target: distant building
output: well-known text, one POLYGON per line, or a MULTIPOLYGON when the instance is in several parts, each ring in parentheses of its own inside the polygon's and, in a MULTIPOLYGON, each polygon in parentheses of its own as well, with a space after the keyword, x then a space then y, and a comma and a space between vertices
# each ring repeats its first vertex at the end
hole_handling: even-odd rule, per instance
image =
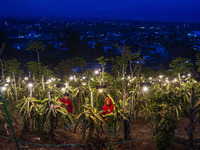
POLYGON ((189 38, 190 37, 200 37, 200 31, 194 31, 190 33, 188 33, 189 38))
POLYGON ((88 45, 92 48, 96 48, 95 47, 96 42, 94 41, 88 41, 88 45))
POLYGON ((29 37, 34 37, 36 34, 37 33, 33 30, 32 29, 29 33, 29 37))

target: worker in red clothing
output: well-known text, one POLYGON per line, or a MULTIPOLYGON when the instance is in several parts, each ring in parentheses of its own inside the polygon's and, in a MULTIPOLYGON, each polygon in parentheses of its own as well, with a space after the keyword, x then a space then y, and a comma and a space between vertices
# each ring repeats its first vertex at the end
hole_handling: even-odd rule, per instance
MULTIPOLYGON (((64 98, 59 100, 60 102, 64 103, 67 107, 67 109, 68 113, 72 114, 73 112, 73 107, 72 102, 69 97, 69 93, 65 93, 64 96, 64 98)), ((72 124, 69 118, 68 117, 67 115, 66 118, 67 118, 69 123, 69 127, 72 128, 72 124)), ((67 130, 68 129, 65 123, 64 124, 64 128, 67 130)))
POLYGON ((102 111, 103 109, 102 115, 105 115, 110 113, 114 111, 114 105, 113 105, 111 100, 108 96, 105 100, 105 106, 104 104, 102 111))
POLYGON ((65 93, 64 96, 64 98, 59 100, 59 101, 63 103, 67 106, 68 110, 67 108, 68 112, 69 113, 73 113, 73 108, 71 100, 69 98, 69 93, 65 93))

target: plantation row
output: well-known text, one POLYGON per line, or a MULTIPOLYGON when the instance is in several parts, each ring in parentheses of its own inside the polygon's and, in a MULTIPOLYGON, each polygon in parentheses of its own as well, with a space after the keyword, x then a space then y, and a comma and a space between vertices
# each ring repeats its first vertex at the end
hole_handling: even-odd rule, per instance
MULTIPOLYGON (((22 134, 28 133, 33 130, 39 134, 48 133, 51 138, 54 138, 57 125, 59 120, 64 124, 68 126, 69 121, 73 123, 73 128, 69 128, 73 133, 80 129, 83 138, 91 139, 96 135, 100 140, 105 131, 114 138, 118 137, 121 127, 124 133, 124 139, 128 140, 135 137, 130 137, 130 125, 135 123, 133 122, 139 118, 143 118, 145 122, 153 121, 155 125, 153 137, 155 144, 158 149, 167 149, 173 146, 174 130, 178 128, 178 122, 183 118, 190 118, 189 133, 190 141, 192 147, 193 143, 194 127, 195 123, 200 123, 200 103, 199 99, 200 93, 199 83, 193 78, 195 72, 193 68, 193 64, 187 58, 177 58, 170 63, 171 70, 164 73, 148 71, 143 72, 142 68, 143 64, 139 53, 131 54, 122 53, 122 55, 112 59, 113 63, 111 73, 105 71, 106 64, 109 60, 103 57, 97 58, 101 67, 94 70, 87 70, 82 73, 75 73, 72 75, 61 78, 53 77, 53 73, 39 63, 29 63, 29 76, 22 78, 22 71, 19 70, 19 63, 16 59, 5 61, 5 68, 6 76, 2 81, 2 85, 1 90, 6 100, 13 122, 17 122, 15 119, 16 112, 23 117, 22 123, 23 127, 22 134), (73 115, 67 112, 68 107, 59 101, 65 92, 68 92, 74 108, 73 115), (113 112, 103 116, 102 108, 107 97, 111 99, 114 106, 113 112), (127 59, 131 56, 131 59, 127 59)), ((7 129, 8 121, 2 104, 0 105, 1 121, 0 132, 5 134, 7 129)))

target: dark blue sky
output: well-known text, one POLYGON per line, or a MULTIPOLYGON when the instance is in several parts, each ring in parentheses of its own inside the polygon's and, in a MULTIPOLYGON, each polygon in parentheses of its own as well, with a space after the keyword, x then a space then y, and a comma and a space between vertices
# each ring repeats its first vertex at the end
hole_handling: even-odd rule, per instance
POLYGON ((115 19, 150 20, 173 21, 189 21, 200 22, 200 0, 0 0, 0 16, 9 17, 36 17, 40 16, 53 17, 59 17, 82 18, 96 18, 115 19))

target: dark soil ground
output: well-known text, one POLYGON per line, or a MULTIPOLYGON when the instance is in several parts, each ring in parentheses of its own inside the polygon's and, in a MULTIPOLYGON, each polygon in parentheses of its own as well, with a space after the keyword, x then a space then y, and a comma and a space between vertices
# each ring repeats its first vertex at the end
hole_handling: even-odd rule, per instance
MULTIPOLYGON (((56 135, 54 139, 50 139, 48 135, 46 134, 39 135, 32 131, 24 135, 20 136, 22 128, 22 124, 19 124, 14 126, 18 139, 18 140, 27 142, 31 143, 44 144, 50 144, 52 145, 57 144, 78 144, 78 146, 53 147, 41 146, 31 145, 19 143, 21 150, 45 150, 50 149, 55 150, 59 149, 76 150, 96 150, 98 147, 90 147, 89 143, 102 143, 107 143, 110 138, 105 138, 109 135, 105 133, 103 140, 96 137, 92 140, 88 141, 82 139, 82 136, 78 130, 76 133, 69 132, 71 131, 65 130, 59 123, 55 133, 56 135), (82 147, 81 144, 85 144, 82 147)), ((156 150, 152 137, 153 133, 153 123, 150 122, 146 123, 141 119, 139 119, 133 123, 131 127, 131 136, 133 141, 128 142, 124 143, 118 143, 113 145, 116 150, 156 150)), ((175 133, 174 145, 173 150, 185 150, 200 149, 198 148, 190 148, 189 143, 187 131, 188 131, 189 120, 185 119, 179 122, 179 127, 175 133)), ((14 141, 11 141, 0 137, 0 150, 13 150, 17 149, 14 141)), ((124 132, 120 131, 118 137, 119 138, 111 139, 117 142, 123 141, 123 133, 124 132)), ((197 125, 195 132, 195 139, 200 139, 200 129, 197 125)), ((8 137, 13 138, 10 130, 10 135, 3 134, 8 137)), ((108 150, 108 147, 104 149, 108 150)), ((103 149, 99 147, 98 145, 99 149, 103 149)))

